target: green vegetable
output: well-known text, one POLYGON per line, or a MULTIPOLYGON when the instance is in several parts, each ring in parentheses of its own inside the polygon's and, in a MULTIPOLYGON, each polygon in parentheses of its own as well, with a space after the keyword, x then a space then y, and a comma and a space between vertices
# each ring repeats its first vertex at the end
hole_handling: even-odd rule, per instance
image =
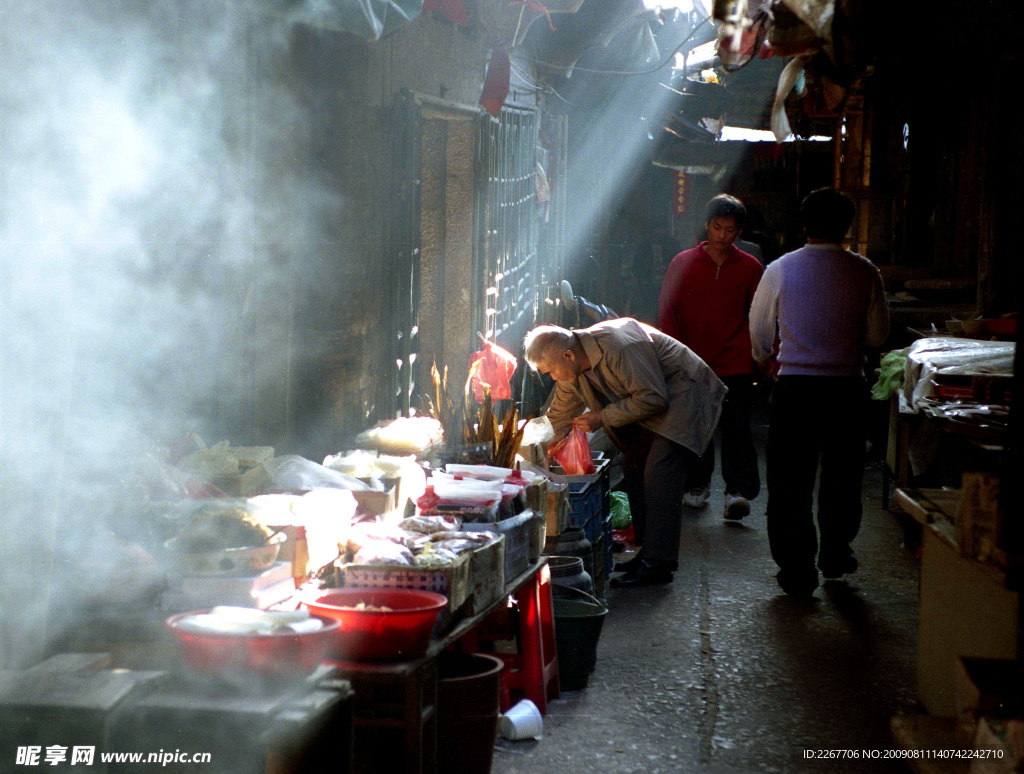
POLYGON ((888 352, 881 358, 878 379, 871 389, 871 398, 877 400, 887 400, 898 390, 902 387, 908 352, 907 348, 888 352))

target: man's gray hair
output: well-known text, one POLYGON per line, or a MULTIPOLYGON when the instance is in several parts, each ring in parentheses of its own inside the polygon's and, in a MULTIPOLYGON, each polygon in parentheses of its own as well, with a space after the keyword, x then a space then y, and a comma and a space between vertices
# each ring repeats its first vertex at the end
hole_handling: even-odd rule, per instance
POLYGON ((534 368, 543 360, 546 354, 553 351, 561 352, 573 348, 573 332, 561 327, 552 325, 541 325, 530 331, 524 339, 524 349, 527 362, 534 368))

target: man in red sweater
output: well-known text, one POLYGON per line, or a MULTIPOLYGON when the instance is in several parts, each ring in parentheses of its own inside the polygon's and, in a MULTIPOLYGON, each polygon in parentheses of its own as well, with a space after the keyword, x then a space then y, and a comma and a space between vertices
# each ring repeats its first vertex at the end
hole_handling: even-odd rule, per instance
MULTIPOLYGON (((721 432, 721 470, 725 485, 725 519, 741 519, 750 512, 750 502, 760 491, 757 457, 750 431, 754 366, 751 350, 748 311, 764 269, 756 258, 738 249, 733 243, 742 230, 746 213, 744 205, 734 197, 721 193, 708 202, 705 219, 708 238, 699 245, 676 256, 667 269, 659 300, 659 328, 687 346, 703 359, 728 388, 719 425, 721 432)), ((684 504, 702 508, 708 500, 715 459, 713 443, 703 456, 701 465, 688 483, 684 504)))

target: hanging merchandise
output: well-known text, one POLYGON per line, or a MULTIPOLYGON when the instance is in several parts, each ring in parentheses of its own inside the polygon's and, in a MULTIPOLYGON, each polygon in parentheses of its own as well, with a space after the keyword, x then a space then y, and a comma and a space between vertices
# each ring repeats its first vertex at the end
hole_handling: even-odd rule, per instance
POLYGON ((511 378, 517 368, 518 362, 515 356, 490 341, 484 341, 484 349, 470 355, 470 378, 476 402, 482 403, 484 399, 484 388, 488 389, 493 400, 504 400, 511 399, 511 378))
POLYGON ((771 114, 771 128, 778 142, 783 142, 792 132, 788 118, 785 111, 785 100, 796 84, 804 69, 804 61, 797 57, 790 61, 780 75, 771 114))
POLYGON ((719 28, 716 52, 725 71, 734 71, 745 65, 756 55, 760 55, 761 48, 772 21, 771 0, 715 0, 713 11, 713 16, 722 23, 719 28))
POLYGON ((423 5, 423 11, 438 13, 450 21, 463 27, 467 27, 471 26, 471 20, 468 12, 461 0, 424 0, 423 5))
POLYGON ((511 65, 509 54, 504 48, 498 47, 493 50, 487 69, 487 72, 480 103, 492 117, 497 118, 509 94, 511 65))
POLYGON ((536 198, 538 203, 546 203, 551 201, 551 187, 544 167, 538 160, 535 165, 535 173, 534 177, 536 198))

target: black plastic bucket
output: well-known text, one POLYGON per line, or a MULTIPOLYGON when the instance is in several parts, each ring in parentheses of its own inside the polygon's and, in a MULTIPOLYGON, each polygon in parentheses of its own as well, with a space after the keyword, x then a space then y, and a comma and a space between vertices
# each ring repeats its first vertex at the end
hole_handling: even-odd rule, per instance
POLYGON ((597 646, 608 608, 596 598, 578 589, 566 586, 556 587, 553 602, 560 688, 564 690, 580 690, 586 688, 590 674, 595 667, 597 646))
POLYGON ((445 653, 441 653, 438 669, 438 770, 452 774, 489 774, 500 715, 500 675, 505 663, 500 658, 486 654, 445 653))

